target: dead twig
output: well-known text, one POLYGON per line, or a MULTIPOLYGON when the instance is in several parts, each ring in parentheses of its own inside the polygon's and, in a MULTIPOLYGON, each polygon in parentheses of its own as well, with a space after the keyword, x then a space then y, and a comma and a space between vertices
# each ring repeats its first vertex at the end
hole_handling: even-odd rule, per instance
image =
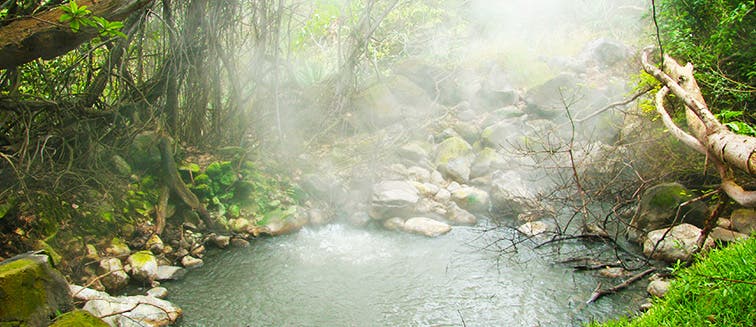
POLYGON ((601 289, 601 285, 600 281, 597 287, 586 302, 587 305, 594 302, 601 297, 605 295, 617 293, 619 291, 626 288, 631 285, 631 284, 656 271, 656 268, 650 268, 635 275, 634 275, 625 281, 619 284, 607 289, 601 289))

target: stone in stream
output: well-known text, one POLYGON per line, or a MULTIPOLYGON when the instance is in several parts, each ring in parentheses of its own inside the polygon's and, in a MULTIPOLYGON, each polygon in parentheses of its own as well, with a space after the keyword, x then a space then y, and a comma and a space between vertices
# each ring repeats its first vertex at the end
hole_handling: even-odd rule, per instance
POLYGON ((69 311, 74 308, 71 296, 65 279, 61 273, 51 266, 49 256, 40 252, 32 252, 7 259, 0 264, 0 325, 6 326, 48 326, 51 322, 50 317, 54 317, 56 313, 69 311))
POLYGON ((447 233, 451 230, 451 226, 445 223, 437 221, 433 219, 425 217, 413 217, 404 222, 404 230, 407 232, 423 235, 429 237, 436 237, 447 233))
POLYGON ((548 225, 541 221, 534 221, 530 222, 527 222, 521 225, 517 229, 518 231, 526 236, 530 237, 538 235, 545 233, 548 229, 548 225))
POLYGON ((469 186, 464 186, 451 192, 452 200, 462 208, 471 212, 482 213, 489 211, 490 202, 488 193, 480 189, 469 186))
POLYGON ((454 202, 450 202, 448 206, 449 210, 448 211, 447 219, 451 222, 455 224, 464 225, 474 225, 477 221, 476 216, 466 210, 462 209, 454 202))
POLYGON ((402 218, 398 217, 394 217, 392 218, 386 219, 383 223, 383 227, 388 230, 397 231, 399 231, 404 230, 405 220, 402 218))
MULTIPOLYGON (((697 241, 700 235, 701 229, 690 224, 682 224, 672 227, 668 233, 666 229, 655 230, 648 233, 643 244, 643 253, 648 257, 666 262, 673 263, 678 260, 685 261, 689 259, 692 254, 697 248, 697 241)), ((714 242, 709 236, 704 243, 704 250, 714 246, 714 242)))
POLYGON ((204 263, 203 259, 196 258, 190 255, 189 255, 182 257, 181 262, 182 266, 183 266, 188 269, 201 267, 204 263))
POLYGON ((208 237, 208 242, 218 248, 223 249, 227 248, 229 246, 231 238, 229 236, 221 235, 217 235, 213 233, 211 233, 208 237))
POLYGON ((694 225, 698 227, 702 227, 704 221, 708 215, 708 209, 704 203, 698 202, 694 202, 678 209, 681 204, 693 198, 693 194, 682 185, 677 183, 666 183, 654 186, 648 189, 643 193, 636 213, 633 217, 627 230, 628 235, 631 240, 640 242, 645 234, 651 231, 668 227, 675 223, 685 222, 694 225))
POLYGON ((168 295, 168 290, 164 287, 153 287, 146 292, 146 295, 149 296, 157 298, 162 299, 166 298, 168 295))
POLYGON ((373 194, 371 200, 370 213, 370 217, 377 220, 382 220, 393 217, 407 215, 413 212, 415 206, 419 200, 419 196, 418 191, 411 183, 403 181, 384 181, 373 186, 373 194))
POLYGON ((741 233, 746 234, 750 234, 756 230, 756 210, 752 209, 740 208, 742 209, 737 209, 732 212, 730 219, 732 223, 733 229, 741 233))
POLYGON ((115 237, 110 241, 110 245, 105 249, 105 253, 112 256, 117 257, 125 257, 129 255, 131 251, 128 245, 119 238, 115 237))
POLYGON ((83 309, 99 317, 104 317, 102 320, 112 326, 146 326, 148 327, 167 326, 175 323, 182 314, 182 310, 175 305, 167 301, 151 296, 142 295, 113 297, 106 293, 86 288, 76 285, 70 285, 70 290, 76 299, 87 301, 83 309))
POLYGON ((158 266, 157 273, 157 279, 155 279, 159 281, 170 280, 180 280, 186 273, 186 269, 176 266, 158 266))
POLYGON ((157 274, 158 264, 154 255, 149 250, 143 250, 135 253, 129 256, 127 260, 128 265, 131 267, 131 276, 138 280, 149 283, 157 279, 157 274))
POLYGON ((130 279, 124 268, 120 259, 112 257, 100 260, 97 270, 97 275, 103 276, 100 280, 105 289, 111 292, 119 290, 128 285, 130 279))
POLYGON ((154 234, 150 236, 145 245, 145 248, 150 250, 151 251, 156 254, 162 253, 163 247, 164 249, 164 244, 159 235, 155 234, 154 234))
POLYGON ((663 279, 653 279, 647 287, 647 292, 651 295, 659 298, 663 298, 669 290, 670 285, 670 281, 663 279))

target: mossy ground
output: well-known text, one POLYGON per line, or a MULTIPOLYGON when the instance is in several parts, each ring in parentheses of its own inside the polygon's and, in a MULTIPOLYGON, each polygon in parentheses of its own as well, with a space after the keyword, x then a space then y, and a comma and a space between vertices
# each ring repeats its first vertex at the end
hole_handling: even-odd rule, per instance
POLYGON ((647 313, 635 318, 624 318, 600 324, 595 323, 591 326, 615 327, 621 326, 756 326, 756 234, 749 239, 711 252, 691 267, 679 270, 665 298, 656 300, 653 306, 647 313))

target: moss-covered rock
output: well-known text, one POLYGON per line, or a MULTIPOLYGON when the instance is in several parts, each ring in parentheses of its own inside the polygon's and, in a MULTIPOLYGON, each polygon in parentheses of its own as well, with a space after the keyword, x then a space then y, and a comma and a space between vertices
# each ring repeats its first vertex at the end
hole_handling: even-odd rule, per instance
POLYGON ((50 324, 50 319, 58 312, 65 312, 73 309, 72 299, 67 283, 61 273, 56 270, 50 265, 48 256, 43 254, 23 254, 0 263, 0 325, 12 326, 16 324, 20 326, 44 326, 50 324))
POLYGON ((441 143, 438 146, 436 150, 435 162, 437 166, 446 165, 450 161, 459 158, 468 156, 472 154, 472 147, 470 144, 460 137, 449 137, 441 143))
POLYGON ((49 327, 108 327, 109 325, 99 318, 93 315, 87 311, 81 310, 75 310, 59 316, 55 320, 49 327))
POLYGON ((641 197, 638 209, 630 224, 628 231, 628 235, 631 239, 636 240, 651 231, 669 227, 683 223, 688 223, 702 228, 705 220, 708 216, 708 208, 703 202, 694 202, 680 208, 678 213, 678 207, 683 203, 693 198, 693 193, 680 184, 676 183, 666 183, 654 186, 645 191, 641 197))
POLYGON ((145 282, 151 282, 157 279, 157 268, 158 266, 157 261, 153 253, 148 250, 145 250, 136 252, 129 256, 127 260, 128 263, 131 267, 131 273, 132 277, 145 282))

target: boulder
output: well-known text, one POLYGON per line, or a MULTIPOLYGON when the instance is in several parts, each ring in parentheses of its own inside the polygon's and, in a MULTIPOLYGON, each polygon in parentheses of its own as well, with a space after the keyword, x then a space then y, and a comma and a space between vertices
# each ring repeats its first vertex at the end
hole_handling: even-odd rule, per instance
POLYGON ((451 192, 451 199, 462 208, 468 211, 476 213, 481 213, 488 212, 490 205, 490 201, 488 192, 482 190, 471 186, 464 186, 451 192))
POLYGON ((454 131, 467 142, 471 144, 477 141, 481 132, 479 128, 472 123, 468 122, 457 122, 453 127, 454 131))
POLYGON ((317 226, 321 226, 325 225, 329 223, 333 220, 334 216, 321 209, 317 208, 312 208, 307 211, 308 218, 310 225, 317 226))
POLYGON ((127 260, 128 265, 131 267, 131 276, 136 279, 141 281, 150 283, 156 279, 158 275, 157 274, 158 264, 156 258, 150 251, 144 250, 135 253, 129 256, 127 260))
POLYGON ((574 96, 577 88, 578 80, 574 74, 567 73, 563 73, 539 85, 532 88, 526 93, 525 100, 527 104, 526 113, 535 116, 548 119, 556 117, 565 113, 564 102, 563 96, 568 99, 574 96))
POLYGON ((395 217, 387 219, 383 222, 383 227, 388 230, 399 231, 404 230, 405 220, 402 218, 398 217, 395 217))
MULTIPOLYGON (((690 224, 686 223, 672 227, 668 233, 666 229, 655 230, 648 233, 643 244, 643 253, 648 257, 666 262, 673 263, 678 260, 685 261, 697 250, 697 241, 700 235, 701 229, 690 224), (661 238, 666 234, 663 240, 661 238)), ((708 248, 714 246, 714 241, 708 237, 704 244, 704 248, 708 248)))
POLYGON ((166 298, 168 295, 168 290, 164 287, 153 287, 146 292, 146 295, 149 296, 157 298, 162 299, 166 298))
POLYGON ((105 253, 111 256, 118 257, 124 257, 128 256, 131 252, 129 246, 119 238, 115 237, 110 241, 110 245, 105 249, 105 253))
POLYGON ((477 221, 476 216, 466 210, 461 208, 455 203, 451 202, 448 207, 449 207, 448 211, 447 220, 455 224, 462 225, 475 225, 477 221))
POLYGON ((497 171, 492 174, 492 182, 490 195, 492 207, 497 210, 510 211, 516 213, 526 212, 538 206, 535 200, 535 196, 517 172, 511 171, 504 172, 497 171))
POLYGON ((188 269, 201 267, 204 263, 203 259, 196 258, 190 255, 189 255, 182 257, 181 262, 182 266, 188 269))
POLYGON ((720 227, 715 227, 710 232, 709 236, 716 241, 727 243, 733 242, 739 240, 747 239, 749 236, 745 234, 734 231, 720 227))
POLYGON ((235 233, 239 233, 246 232, 249 226, 250 226, 250 222, 248 219, 244 218, 240 218, 236 219, 232 219, 228 221, 229 229, 235 233))
POLYGON ((521 128, 514 124, 508 121, 499 121, 487 127, 481 132, 480 139, 482 145, 486 147, 496 149, 508 146, 511 142, 513 137, 521 132, 521 128))
POLYGON ((467 183, 470 178, 472 160, 468 157, 458 157, 450 160, 444 164, 440 164, 438 167, 439 171, 446 177, 451 180, 456 181, 462 183, 467 183))
POLYGON ((218 235, 213 233, 208 236, 208 243, 218 248, 223 249, 227 248, 229 246, 231 237, 230 236, 222 235, 218 235))
POLYGON ((502 155, 492 148, 486 147, 478 153, 470 168, 470 178, 476 178, 490 174, 496 170, 505 168, 507 164, 506 160, 503 155, 502 155))
POLYGON ((109 327, 109 325, 101 319, 87 311, 83 310, 75 310, 63 314, 57 317, 53 323, 48 327, 109 327))
POLYGON ((669 290, 670 285, 670 281, 663 279, 654 279, 648 284, 647 288, 647 292, 651 295, 659 298, 663 298, 669 290))
POLYGON ((641 241, 640 238, 650 231, 668 227, 674 224, 687 223, 700 227, 702 227, 705 220, 708 216, 708 209, 705 204, 698 202, 692 203, 680 209, 678 218, 678 206, 695 197, 692 193, 683 186, 677 183, 667 183, 657 185, 646 190, 642 195, 638 208, 627 229, 629 238, 635 241, 641 241))
POLYGON ((733 228, 737 231, 741 233, 750 235, 752 233, 756 230, 756 209, 749 209, 742 208, 733 211, 730 218, 733 228))
POLYGON ((130 279, 124 268, 120 259, 112 257, 100 260, 97 270, 97 275, 103 276, 100 280, 105 289, 111 292, 117 291, 128 285, 130 279))
POLYGON ((414 141, 405 144, 400 147, 397 151, 400 157, 409 161, 419 163, 427 160, 429 155, 428 152, 429 145, 423 142, 414 141))
POLYGON ((453 136, 446 139, 437 146, 434 159, 434 163, 438 166, 444 165, 455 159, 467 157, 472 154, 472 146, 462 138, 457 136, 453 136))
POLYGON ((262 226, 254 226, 249 229, 253 235, 257 236, 261 234, 266 234, 272 236, 288 234, 298 231, 308 223, 308 216, 302 207, 292 206, 286 209, 279 208, 266 213, 263 219, 266 223, 262 226))
POLYGON ((151 296, 143 296, 145 295, 113 297, 105 293, 86 288, 76 285, 70 285, 71 292, 76 295, 76 299, 87 301, 83 309, 98 317, 105 317, 101 319, 111 326, 148 326, 146 327, 168 326, 174 324, 182 314, 182 310, 170 302, 151 296))
POLYGON ((445 223, 437 221, 433 219, 425 217, 414 217, 405 221, 404 226, 404 230, 407 232, 423 235, 429 237, 436 237, 447 233, 451 230, 451 226, 445 223))
POLYGON ((541 221, 534 221, 530 222, 527 222, 521 225, 517 229, 518 231, 526 236, 530 237, 538 235, 545 233, 548 229, 548 225, 541 221))
POLYGON ((412 166, 407 169, 406 174, 407 178, 411 181, 419 182, 424 183, 430 181, 431 172, 424 168, 417 166, 412 166))
POLYGON ((151 251, 156 254, 162 253, 163 248, 164 244, 160 237, 156 234, 152 234, 147 241, 145 245, 145 248, 150 250, 151 251))
POLYGON ((186 273, 186 269, 176 266, 158 266, 157 272, 157 276, 156 280, 160 281, 171 280, 180 280, 186 273))
POLYGON ((611 66, 618 63, 623 62, 631 55, 631 51, 623 44, 621 42, 604 38, 600 38, 590 42, 584 48, 579 56, 579 60, 585 64, 589 65, 593 64, 603 67, 611 66))
POLYGON ((17 326, 45 326, 51 323, 50 318, 57 313, 71 311, 74 307, 68 285, 62 274, 51 266, 49 256, 40 252, 19 255, 6 260, 0 263, 0 325, 17 326))
POLYGON ((372 194, 370 212, 369 214, 373 219, 382 220, 393 217, 400 217, 405 216, 413 212, 415 206, 419 200, 418 190, 409 182, 401 181, 385 181, 374 185, 372 194))

